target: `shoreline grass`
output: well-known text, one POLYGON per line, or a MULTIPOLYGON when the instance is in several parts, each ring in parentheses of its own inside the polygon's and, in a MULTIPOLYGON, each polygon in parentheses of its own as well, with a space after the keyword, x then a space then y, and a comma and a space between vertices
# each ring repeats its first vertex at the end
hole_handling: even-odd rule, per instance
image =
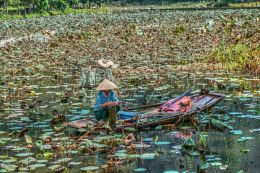
MULTIPOLYGON (((91 14, 110 13, 114 12, 131 11, 137 10, 156 9, 182 9, 188 8, 196 10, 197 9, 210 8, 215 9, 207 6, 210 3, 206 2, 193 3, 187 2, 183 2, 181 3, 166 4, 158 5, 136 5, 116 6, 118 5, 110 6, 104 6, 100 8, 84 9, 76 9, 68 8, 64 10, 66 11, 53 11, 41 13, 37 13, 19 14, 21 15, 15 14, 4 14, 2 8, 0 8, 0 20, 9 20, 16 19, 31 18, 49 16, 76 14, 91 14)), ((250 8, 259 7, 260 9, 260 2, 249 2, 245 3, 230 3, 228 7, 231 8, 250 8)), ((8 10, 14 11, 18 10, 17 9, 13 7, 9 7, 8 10)))

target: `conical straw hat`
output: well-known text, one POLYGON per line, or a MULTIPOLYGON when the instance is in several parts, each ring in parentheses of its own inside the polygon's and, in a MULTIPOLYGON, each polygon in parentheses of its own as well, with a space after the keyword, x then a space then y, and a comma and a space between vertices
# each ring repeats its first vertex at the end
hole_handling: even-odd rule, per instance
POLYGON ((99 85, 96 89, 97 90, 107 90, 114 89, 118 88, 115 84, 107 79, 104 79, 99 85))

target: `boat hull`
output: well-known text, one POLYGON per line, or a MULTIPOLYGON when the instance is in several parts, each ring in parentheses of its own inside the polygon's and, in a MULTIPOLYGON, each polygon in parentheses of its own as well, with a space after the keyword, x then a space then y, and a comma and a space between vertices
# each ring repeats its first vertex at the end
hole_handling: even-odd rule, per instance
MULTIPOLYGON (((145 108, 150 108, 150 112, 145 109, 139 112, 141 113, 136 118, 136 114, 130 114, 128 115, 132 115, 132 117, 123 120, 123 124, 117 127, 118 130, 121 130, 127 127, 134 127, 139 129, 147 127, 153 127, 159 125, 173 124, 176 123, 184 121, 189 120, 192 116, 201 112, 206 112, 211 110, 213 106, 220 102, 223 99, 224 95, 216 93, 207 93, 209 94, 199 95, 195 95, 191 96, 192 104, 192 106, 190 110, 185 112, 162 112, 158 111, 158 106, 160 106, 161 105, 156 105, 153 107, 145 106, 145 108)), ((71 127, 76 128, 86 128, 88 123, 88 121, 92 121, 89 119, 84 119, 80 120, 74 121, 67 124, 71 127)), ((140 110, 140 108, 135 108, 137 109, 130 109, 133 110, 140 110)))

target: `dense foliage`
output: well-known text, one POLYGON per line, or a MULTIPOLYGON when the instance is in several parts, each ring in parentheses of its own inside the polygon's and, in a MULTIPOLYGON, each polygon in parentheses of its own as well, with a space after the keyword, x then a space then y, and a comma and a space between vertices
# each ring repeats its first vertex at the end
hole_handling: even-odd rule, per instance
MULTIPOLYGON (((80 72, 81 67, 86 67, 86 62, 94 62, 101 58, 107 58, 119 63, 124 70, 120 72, 122 76, 142 70, 147 74, 146 78, 150 77, 149 73, 153 71, 171 71, 173 66, 177 64, 183 64, 195 62, 200 62, 206 58, 210 62, 227 64, 231 64, 234 70, 240 69, 249 62, 257 62, 257 57, 259 57, 259 34, 258 30, 260 24, 258 16, 259 10, 256 9, 252 10, 236 10, 200 11, 174 11, 155 13, 148 12, 129 14, 130 13, 116 14, 93 14, 61 15, 57 16, 5 21, 0 22, 0 35, 3 48, 0 41, 0 51, 4 60, 2 64, 6 65, 6 69, 11 73, 15 73, 19 67, 15 65, 9 66, 7 62, 12 59, 27 66, 25 59, 31 60, 36 59, 33 66, 37 66, 47 59, 54 59, 50 62, 52 67, 69 66, 79 70, 76 72, 80 72), (138 62, 144 65, 136 65, 136 67, 145 66, 138 70, 135 68, 129 68, 129 64, 133 64, 138 62), (13 38, 15 43, 21 40, 18 44, 6 44, 10 42, 10 38, 13 38), (237 63, 233 64, 234 59, 238 59, 237 63), (20 57, 25 61, 19 62, 20 57), (27 38, 31 36, 31 40, 27 38), (163 69, 160 65, 164 65, 163 69)), ((260 74, 259 67, 252 64, 248 70, 255 74, 260 74)), ((49 70, 47 67, 41 70, 49 70)), ((3 74, 9 74, 6 70, 3 74)), ((39 73, 45 73, 45 71, 39 71, 39 73)))
MULTIPOLYGON (((63 11, 67 8, 79 9, 90 8, 96 8, 101 7, 102 4, 113 5, 125 6, 126 5, 163 5, 170 4, 178 2, 185 2, 183 3, 192 2, 200 3, 203 1, 195 0, 189 0, 185 1, 181 0, 166 0, 162 1, 154 0, 0 0, 0 4, 3 8, 3 12, 6 13, 10 12, 20 14, 21 11, 25 14, 29 12, 42 12, 46 11, 49 12, 55 10, 59 11, 63 11)), ((236 2, 247 2, 247 0, 246 1, 238 0, 206 0, 205 3, 206 3, 208 7, 224 7, 229 5, 229 3, 236 2)), ((249 1, 251 2, 258 1, 256 0, 252 0, 254 1, 249 1)))

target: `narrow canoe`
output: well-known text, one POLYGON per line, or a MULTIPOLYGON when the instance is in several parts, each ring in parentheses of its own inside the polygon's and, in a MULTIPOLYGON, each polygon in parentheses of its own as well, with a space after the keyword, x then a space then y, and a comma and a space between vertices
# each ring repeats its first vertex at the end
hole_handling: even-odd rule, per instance
MULTIPOLYGON (((116 128, 121 129, 125 127, 132 127, 134 126, 136 128, 151 127, 159 125, 171 124, 175 123, 181 119, 184 120, 188 120, 191 116, 200 112, 204 112, 209 111, 212 107, 218 103, 223 99, 224 95, 217 93, 207 93, 209 94, 199 95, 200 94, 190 96, 191 102, 191 107, 189 111, 183 112, 175 111, 177 112, 160 112, 158 108, 158 107, 163 104, 158 104, 150 106, 144 106, 133 109, 131 109, 131 112, 129 111, 120 112, 118 116, 123 122, 124 123, 116 128), (141 111, 136 112, 134 111, 139 110, 141 111), (121 115, 126 115, 124 116, 121 115)), ((86 128, 88 124, 89 121, 95 121, 92 119, 80 119, 82 120, 73 121, 68 124, 71 127, 79 129, 80 128, 86 128)))

